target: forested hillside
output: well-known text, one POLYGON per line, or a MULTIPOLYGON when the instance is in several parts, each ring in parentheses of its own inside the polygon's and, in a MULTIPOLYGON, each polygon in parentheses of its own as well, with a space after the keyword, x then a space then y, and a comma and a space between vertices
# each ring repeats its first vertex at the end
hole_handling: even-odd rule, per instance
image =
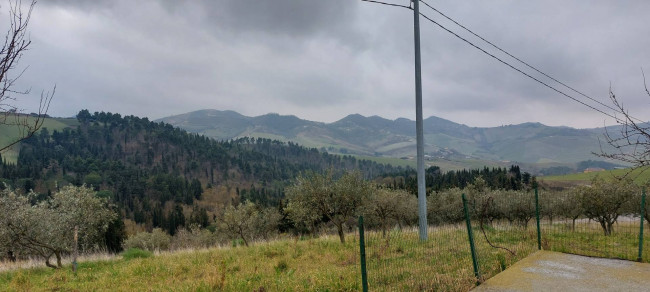
POLYGON ((400 172, 405 170, 347 156, 332 155, 291 143, 286 143, 260 138, 242 138, 234 140, 218 141, 196 134, 192 134, 164 123, 156 123, 144 118, 101 112, 92 114, 83 109, 77 116, 79 125, 58 130, 43 129, 38 134, 22 143, 20 153, 16 164, 3 162, 0 166, 0 180, 16 190, 24 192, 32 189, 45 197, 67 184, 78 185, 86 184, 98 190, 101 196, 109 197, 119 208, 123 216, 149 228, 161 227, 173 234, 178 227, 194 223, 205 225, 226 205, 248 199, 261 205, 278 206, 288 183, 301 172, 312 171, 359 169, 367 179, 383 174, 400 172))

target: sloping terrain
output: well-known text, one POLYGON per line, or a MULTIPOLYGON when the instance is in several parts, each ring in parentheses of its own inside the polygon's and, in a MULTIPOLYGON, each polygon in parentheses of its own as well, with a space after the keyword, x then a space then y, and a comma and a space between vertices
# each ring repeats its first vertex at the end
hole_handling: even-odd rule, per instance
MULTIPOLYGON (((271 114, 254 117, 248 117, 232 111, 202 110, 160 119, 165 122, 192 132, 223 140, 247 136, 269 138, 285 141, 292 141, 310 147, 323 148, 332 153, 393 157, 410 157, 415 155, 415 122, 404 118, 390 120, 376 116, 366 117, 357 114, 351 115, 332 123, 323 123, 303 120, 296 117, 271 114)), ((596 158, 592 152, 600 152, 604 129, 577 129, 566 127, 552 127, 537 123, 527 123, 488 128, 472 127, 432 116, 424 120, 424 126, 426 145, 425 151, 430 159, 503 161, 522 163, 573 163, 596 158)), ((602 144, 604 151, 612 150, 608 145, 602 144)))

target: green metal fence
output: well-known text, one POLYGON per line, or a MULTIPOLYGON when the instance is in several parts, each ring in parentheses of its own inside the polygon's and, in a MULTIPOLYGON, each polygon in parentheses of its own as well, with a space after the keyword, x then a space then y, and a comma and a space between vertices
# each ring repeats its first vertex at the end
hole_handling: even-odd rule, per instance
MULTIPOLYGON (((633 194, 628 200, 618 200, 617 195, 603 198, 596 197, 578 202, 577 192, 551 193, 540 193, 541 227, 541 241, 542 249, 574 254, 606 258, 613 258, 644 262, 650 262, 650 254, 647 249, 649 239, 643 236, 644 230, 648 227, 643 224, 646 219, 641 215, 646 213, 645 190, 640 194, 633 194), (590 206, 594 208, 588 212, 579 209, 590 206)), ((611 194, 617 194, 613 189, 611 194)))
POLYGON ((650 262, 649 244, 643 234, 648 224, 643 225, 644 215, 649 218, 645 191, 622 194, 606 195, 589 197, 577 190, 563 192, 511 191, 496 190, 461 194, 457 191, 443 194, 431 194, 440 198, 432 199, 435 206, 430 206, 429 239, 421 242, 416 227, 396 227, 385 232, 372 229, 364 231, 363 221, 359 222, 362 248, 368 290, 376 291, 467 291, 539 249, 589 256, 650 262), (622 200, 616 200, 621 196, 627 196, 622 200))

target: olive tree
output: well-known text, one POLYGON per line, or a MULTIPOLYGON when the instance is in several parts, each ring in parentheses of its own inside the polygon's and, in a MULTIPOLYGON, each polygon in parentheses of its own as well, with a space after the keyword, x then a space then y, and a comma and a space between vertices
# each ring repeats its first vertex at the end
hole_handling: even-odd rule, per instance
POLYGON ((276 231, 280 220, 280 216, 276 210, 270 209, 266 209, 260 210, 253 202, 247 201, 237 206, 228 206, 220 218, 218 226, 220 232, 226 233, 231 239, 240 238, 244 243, 248 247, 250 242, 257 237, 262 237, 267 238, 270 233, 276 231))
POLYGON ((578 187, 566 192, 557 194, 554 198, 553 202, 555 202, 554 206, 556 209, 559 216, 572 220, 571 230, 575 232, 575 223, 577 219, 584 215, 584 211, 582 201, 582 191, 580 187, 578 187))
POLYGON ((527 228, 528 224, 535 216, 535 204, 534 197, 529 193, 513 190, 499 190, 494 192, 494 197, 498 198, 496 205, 500 207, 500 211, 509 222, 515 222, 522 227, 527 228))
POLYGON ((74 231, 76 227, 79 235, 78 241, 79 247, 82 251, 99 247, 104 234, 112 220, 116 219, 117 215, 105 199, 96 196, 94 191, 85 187, 66 186, 49 198, 45 200, 32 204, 36 199, 36 194, 19 195, 6 189, 0 196, 0 247, 5 249, 9 252, 20 251, 23 257, 29 255, 42 257, 48 267, 57 268, 62 268, 62 256, 70 253, 75 248, 74 231), (50 260, 54 256, 56 260, 56 265, 52 264, 50 260))
POLYGON ((404 221, 408 222, 407 216, 410 214, 413 215, 417 214, 417 198, 409 193, 405 190, 393 190, 385 188, 380 188, 373 191, 366 212, 371 220, 372 221, 378 224, 382 231, 382 236, 386 237, 386 231, 391 224, 397 224, 401 226, 403 220, 404 221))
POLYGON ((613 181, 609 181, 596 177, 589 186, 579 186, 574 190, 580 198, 582 208, 585 216, 600 223, 605 235, 611 235, 613 229, 613 225, 617 220, 620 215, 624 215, 631 212, 630 207, 630 203, 639 189, 628 179, 622 179, 613 181))
POLYGON ((428 212, 427 216, 430 223, 441 225, 441 224, 445 224, 462 222, 464 219, 464 212, 462 200, 462 196, 463 190, 458 188, 450 189, 431 194, 427 199, 427 206, 428 212))
POLYGON ((333 173, 329 172, 325 174, 310 173, 306 175, 302 175, 297 178, 295 183, 287 189, 288 204, 285 209, 292 221, 298 223, 309 224, 313 225, 317 218, 325 218, 337 228, 338 233, 341 243, 345 243, 344 226, 346 222, 361 214, 369 199, 373 188, 370 183, 364 180, 359 172, 346 172, 340 178, 335 179, 333 173), (312 222, 303 222, 304 219, 312 222))

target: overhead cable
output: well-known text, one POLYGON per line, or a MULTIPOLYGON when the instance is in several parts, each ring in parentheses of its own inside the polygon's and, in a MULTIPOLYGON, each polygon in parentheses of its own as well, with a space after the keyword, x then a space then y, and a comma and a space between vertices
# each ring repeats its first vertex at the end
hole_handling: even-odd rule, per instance
MULTIPOLYGON (((509 56, 528 67, 548 78, 585 97, 609 109, 615 111, 619 111, 613 107, 606 104, 592 97, 587 95, 580 91, 570 86, 543 72, 535 67, 515 56, 496 45, 488 40, 477 34, 471 30, 445 14, 426 2, 422 0, 419 1, 424 4, 428 7, 447 19, 465 30, 500 51, 509 56)), ((644 122, 637 118, 629 116, 639 121, 644 122)))

